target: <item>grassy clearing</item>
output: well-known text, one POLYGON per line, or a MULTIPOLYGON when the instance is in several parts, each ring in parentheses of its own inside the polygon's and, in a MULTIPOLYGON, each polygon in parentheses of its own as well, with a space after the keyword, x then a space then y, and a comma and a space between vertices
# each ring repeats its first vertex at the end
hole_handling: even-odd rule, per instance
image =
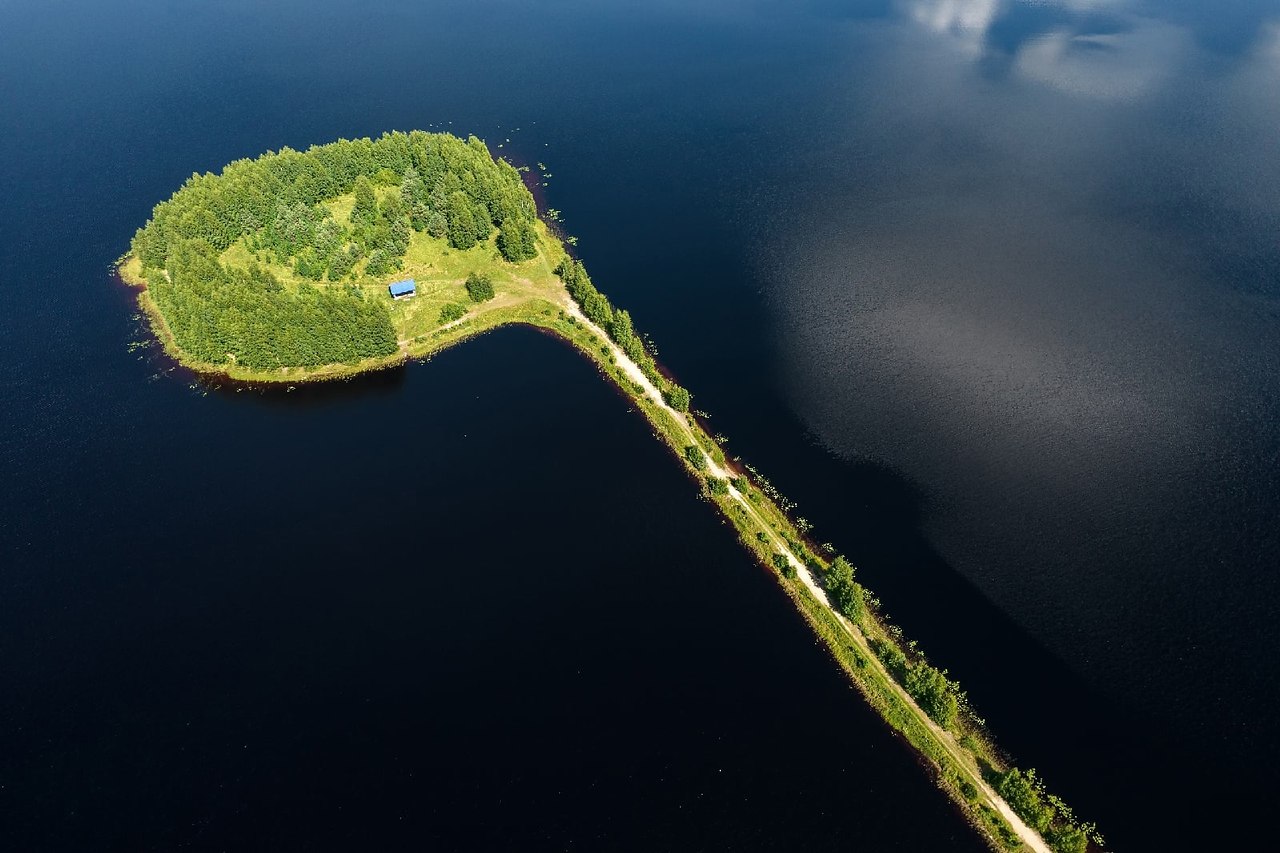
MULTIPOLYGON (((363 261, 353 282, 307 281, 290 266, 276 263, 269 252, 252 250, 246 237, 236 241, 221 254, 222 263, 242 268, 254 263, 272 272, 285 287, 358 288, 366 298, 387 302, 400 347, 397 354, 350 364, 335 364, 314 368, 293 367, 267 371, 199 363, 181 351, 157 307, 146 292, 140 261, 132 255, 117 267, 123 281, 140 289, 139 302, 168 355, 197 372, 259 383, 294 383, 344 378, 421 357, 495 327, 512 323, 536 325, 546 309, 554 312, 568 299, 563 286, 553 271, 565 254, 559 242, 541 222, 537 223, 538 256, 520 263, 505 262, 495 246, 494 235, 466 251, 450 248, 445 240, 431 237, 424 232, 412 232, 401 270, 378 278, 362 273, 363 261), (496 298, 481 304, 471 303, 463 283, 471 273, 486 274, 493 283, 496 298), (391 300, 386 285, 405 278, 415 279, 417 295, 411 299, 391 300), (449 304, 462 305, 468 312, 460 321, 442 322, 441 311, 449 304)), ((348 194, 325 204, 338 216, 349 216, 355 196, 348 194)))

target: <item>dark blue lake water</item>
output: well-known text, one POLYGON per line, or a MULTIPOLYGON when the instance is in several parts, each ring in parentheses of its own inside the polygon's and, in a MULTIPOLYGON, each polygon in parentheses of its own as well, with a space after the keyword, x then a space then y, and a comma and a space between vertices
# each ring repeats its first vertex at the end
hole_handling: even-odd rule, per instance
POLYGON ((853 557, 893 618, 963 682, 1006 748, 1103 829, 1115 850, 1222 849, 1272 831, 1264 799, 1280 786, 1279 565, 1280 356, 1280 2, 896 0, 781 2, 180 3, 132 2, 0 3, 0 474, 0 846, 17 850, 289 849, 982 850, 980 843, 845 683, 770 579, 753 565, 634 414, 568 349, 529 330, 505 330, 422 364, 330 389, 268 394, 198 387, 131 343, 146 338, 109 269, 149 210, 190 174, 269 149, 417 127, 476 133, 514 161, 550 167, 544 202, 561 210, 597 283, 633 315, 736 452, 769 474, 826 539, 853 557))

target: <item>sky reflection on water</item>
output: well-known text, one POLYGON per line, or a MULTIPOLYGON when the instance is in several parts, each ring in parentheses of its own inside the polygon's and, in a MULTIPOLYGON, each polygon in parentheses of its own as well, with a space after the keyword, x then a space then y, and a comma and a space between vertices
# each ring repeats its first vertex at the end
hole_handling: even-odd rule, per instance
POLYGON ((757 259, 775 284, 771 295, 794 408, 824 445, 845 458, 887 464, 922 486, 930 501, 924 524, 941 553, 1011 615, 1109 691, 1201 736, 1238 753, 1275 748, 1260 721, 1264 705, 1210 712, 1222 696, 1277 697, 1275 672, 1256 665, 1254 648, 1280 648, 1272 616, 1278 591, 1270 569, 1280 558, 1274 526, 1280 378, 1277 285, 1280 281, 1280 159, 1273 154, 1280 127, 1280 9, 1255 3, 1216 8, 1082 0, 1033 4, 980 0, 914 0, 886 21, 849 24, 845 90, 827 109, 834 121, 780 182, 792 187, 786 206, 763 227, 780 235, 757 259), (1203 640, 1205 608, 1230 626, 1203 640))

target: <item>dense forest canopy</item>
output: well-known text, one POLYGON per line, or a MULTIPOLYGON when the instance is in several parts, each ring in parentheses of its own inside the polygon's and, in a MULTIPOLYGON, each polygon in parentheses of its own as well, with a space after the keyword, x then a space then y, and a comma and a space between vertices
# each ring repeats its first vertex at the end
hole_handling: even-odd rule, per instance
POLYGON ((424 233, 464 250, 496 236, 495 245, 507 261, 522 261, 536 255, 536 205, 514 166, 493 158, 481 140, 415 131, 388 133, 376 139, 341 140, 300 152, 289 149, 231 163, 218 174, 193 175, 172 197, 156 206, 148 223, 136 233, 131 246, 153 299, 181 349, 198 361, 214 364, 235 363, 248 368, 310 367, 388 355, 398 348, 387 303, 353 285, 361 276, 382 277, 401 269, 412 231, 424 233), (314 285, 290 286, 256 261, 243 266, 223 262, 222 253, 242 239, 251 255, 288 268, 314 285), (350 215, 338 215, 324 202, 354 194, 350 215))

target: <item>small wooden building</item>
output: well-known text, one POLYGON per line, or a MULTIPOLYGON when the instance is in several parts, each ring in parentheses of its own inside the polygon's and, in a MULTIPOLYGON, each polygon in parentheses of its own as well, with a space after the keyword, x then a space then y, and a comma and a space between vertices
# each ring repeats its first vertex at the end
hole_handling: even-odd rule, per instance
POLYGON ((394 282, 389 285, 389 292, 393 299, 399 300, 400 299, 411 298, 416 295, 416 287, 413 278, 394 282))

